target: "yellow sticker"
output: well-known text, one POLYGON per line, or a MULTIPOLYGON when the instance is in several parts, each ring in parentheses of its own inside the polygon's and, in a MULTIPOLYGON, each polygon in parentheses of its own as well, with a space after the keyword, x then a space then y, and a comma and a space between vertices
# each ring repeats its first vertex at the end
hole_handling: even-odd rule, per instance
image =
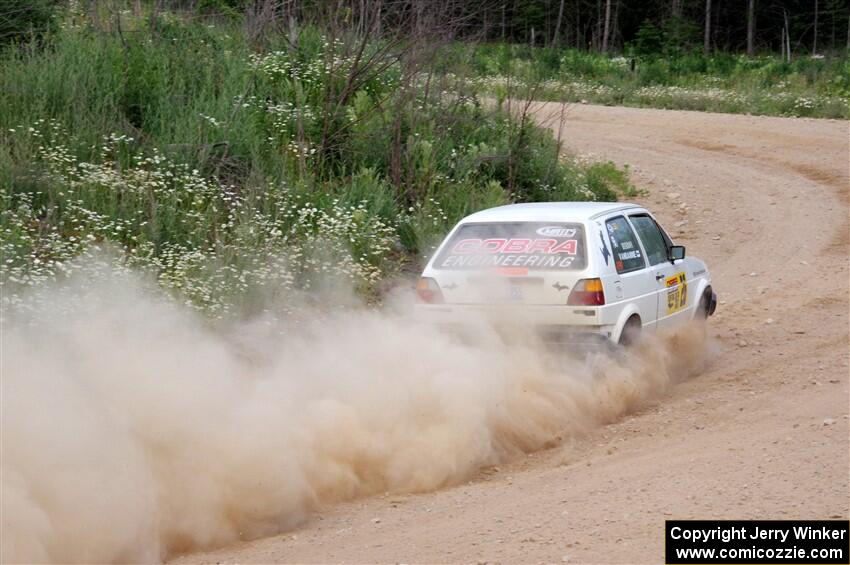
POLYGON ((667 298, 667 315, 672 314, 686 307, 687 303, 687 285, 685 272, 680 272, 670 277, 666 278, 667 298))

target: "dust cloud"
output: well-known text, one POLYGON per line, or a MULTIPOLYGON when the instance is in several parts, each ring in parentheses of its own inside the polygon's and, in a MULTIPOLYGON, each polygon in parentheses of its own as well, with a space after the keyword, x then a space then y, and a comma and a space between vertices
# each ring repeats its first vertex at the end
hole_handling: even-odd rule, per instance
POLYGON ((330 308, 297 321, 257 320, 215 327, 128 275, 102 283, 75 283, 29 297, 39 308, 8 308, 3 314, 2 343, 2 562, 120 562, 159 561, 182 552, 278 533, 305 519, 317 503, 338 501, 372 493, 426 491, 466 479, 478 469, 544 447, 625 414, 707 363, 713 349, 698 327, 670 337, 649 339, 630 355, 596 355, 567 362, 535 346, 531 338, 509 346, 487 327, 476 327, 480 338, 467 343, 413 321, 402 309, 349 307, 335 313, 330 308))

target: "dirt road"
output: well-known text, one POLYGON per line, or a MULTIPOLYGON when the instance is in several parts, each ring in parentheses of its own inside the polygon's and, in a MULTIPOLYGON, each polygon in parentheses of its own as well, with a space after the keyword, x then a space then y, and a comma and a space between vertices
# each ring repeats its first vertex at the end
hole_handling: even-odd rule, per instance
MULTIPOLYGON (((640 109, 569 106, 561 135, 568 150, 630 166, 634 183, 649 190, 647 196, 635 199, 652 207, 688 251, 708 261, 721 302, 711 327, 723 350, 709 371, 681 385, 643 411, 562 446, 475 477, 470 483, 430 494, 378 497, 325 508, 295 532, 182 558, 192 562, 477 562, 660 562, 665 518, 847 518, 850 513, 850 422, 848 418, 848 202, 850 131, 847 122, 757 117, 640 109)), ((557 129, 560 104, 540 105, 537 117, 557 129)))

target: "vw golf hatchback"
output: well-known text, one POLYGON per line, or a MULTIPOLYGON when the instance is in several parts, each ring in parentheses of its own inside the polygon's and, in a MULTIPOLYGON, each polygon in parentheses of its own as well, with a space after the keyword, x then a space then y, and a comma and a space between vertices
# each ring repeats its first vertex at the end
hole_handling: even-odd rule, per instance
POLYGON ((697 258, 686 256, 684 247, 675 244, 648 210, 637 205, 620 203, 556 202, 507 205, 482 211, 464 218, 451 230, 425 268, 417 285, 416 316, 423 321, 455 327, 476 316, 497 316, 500 321, 530 321, 546 341, 563 343, 630 344, 642 333, 680 326, 697 317, 708 318, 717 306, 707 265, 697 258))

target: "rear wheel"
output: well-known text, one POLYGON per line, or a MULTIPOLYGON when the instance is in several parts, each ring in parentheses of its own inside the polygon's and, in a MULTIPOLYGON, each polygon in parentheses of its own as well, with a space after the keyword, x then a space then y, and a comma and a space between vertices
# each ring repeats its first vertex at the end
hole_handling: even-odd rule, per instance
POLYGON ((642 328, 642 325, 640 319, 637 315, 632 315, 627 321, 621 333, 619 340, 619 345, 627 348, 633 346, 639 340, 642 328))

